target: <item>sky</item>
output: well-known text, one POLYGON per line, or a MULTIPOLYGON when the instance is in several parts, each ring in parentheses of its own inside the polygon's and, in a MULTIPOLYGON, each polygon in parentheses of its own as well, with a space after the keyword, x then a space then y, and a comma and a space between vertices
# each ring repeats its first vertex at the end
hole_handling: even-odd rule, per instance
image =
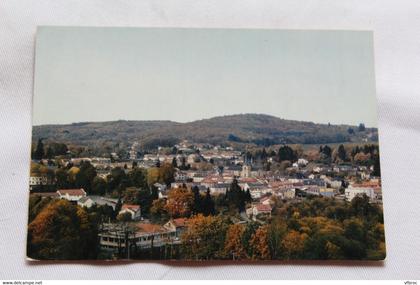
POLYGON ((285 30, 131 28, 44 27, 39 27, 36 38, 33 125, 97 121, 130 120, 166 120, 185 122, 225 115, 248 113, 258 113, 272 115, 280 118, 321 123, 364 125, 371 127, 377 127, 373 48, 373 33, 365 31, 309 31, 285 30))

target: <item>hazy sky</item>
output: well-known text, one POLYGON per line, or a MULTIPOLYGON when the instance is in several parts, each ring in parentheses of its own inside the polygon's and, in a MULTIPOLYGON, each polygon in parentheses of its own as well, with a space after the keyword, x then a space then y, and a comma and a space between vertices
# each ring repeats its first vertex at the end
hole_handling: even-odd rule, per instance
POLYGON ((371 32, 260 30, 127 28, 84 28, 40 27, 37 34, 35 72, 34 114, 33 121, 35 125, 89 121, 128 120, 170 120, 183 122, 223 115, 243 113, 264 113, 282 118, 323 123, 341 123, 356 124, 363 122, 368 126, 377 126, 377 121, 373 58, 373 38, 371 32))

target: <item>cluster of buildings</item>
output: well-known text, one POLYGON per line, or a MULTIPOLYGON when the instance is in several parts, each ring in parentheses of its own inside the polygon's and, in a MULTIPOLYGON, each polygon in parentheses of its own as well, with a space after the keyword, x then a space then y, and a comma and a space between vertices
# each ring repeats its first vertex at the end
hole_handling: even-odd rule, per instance
MULTIPOLYGON (((310 162, 302 157, 285 170, 293 175, 281 175, 274 171, 266 170, 262 162, 255 162, 246 160, 242 153, 231 148, 197 146, 193 148, 185 144, 177 145, 178 154, 163 154, 159 152, 152 154, 145 154, 139 159, 137 149, 139 144, 133 144, 129 151, 130 161, 111 162, 111 158, 92 157, 84 158, 72 158, 65 162, 77 166, 83 161, 89 161, 97 170, 98 176, 106 179, 112 169, 119 166, 129 172, 134 160, 138 167, 150 168, 156 166, 158 162, 176 163, 178 166, 187 164, 194 167, 183 168, 179 167, 175 171, 174 182, 169 185, 158 183, 153 185, 158 189, 159 199, 166 199, 170 189, 182 187, 192 188, 197 187, 201 193, 209 192, 214 196, 225 194, 235 179, 241 189, 250 193, 252 200, 243 214, 241 222, 245 222, 263 216, 270 216, 273 210, 275 200, 290 200, 296 202, 310 195, 328 197, 346 201, 350 201, 360 195, 366 195, 372 203, 381 203, 382 199, 381 184, 380 178, 371 176, 372 169, 363 165, 327 164, 310 162), (197 167, 202 162, 206 162, 208 166, 204 168, 197 167)), ((122 204, 119 214, 128 214, 135 223, 128 225, 121 223, 107 223, 103 224, 99 234, 100 244, 104 250, 119 250, 133 247, 143 249, 176 244, 180 242, 179 238, 188 223, 188 219, 172 219, 163 225, 153 224, 143 219, 140 205, 122 204)), ((118 202, 117 199, 87 194, 83 189, 60 189, 55 192, 47 193, 43 192, 32 194, 59 199, 65 199, 80 206, 89 208, 95 205, 107 205, 115 209, 118 202)), ((38 176, 30 176, 30 187, 49 183, 46 177, 38 176)), ((268 163, 272 162, 272 158, 266 158, 268 163)))

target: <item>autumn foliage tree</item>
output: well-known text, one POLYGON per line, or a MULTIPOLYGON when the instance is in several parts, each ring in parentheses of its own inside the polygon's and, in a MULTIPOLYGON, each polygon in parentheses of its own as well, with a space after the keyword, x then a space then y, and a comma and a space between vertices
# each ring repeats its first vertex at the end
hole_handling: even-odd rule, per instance
POLYGON ((223 257, 226 234, 229 224, 220 216, 204 216, 200 214, 191 218, 188 222, 187 229, 181 236, 182 242, 182 250, 183 254, 186 259, 204 260, 217 259, 223 257))
POLYGON ((269 246, 268 244, 269 226, 265 225, 258 228, 251 238, 250 243, 253 249, 253 254, 252 258, 257 259, 263 259, 267 260, 272 258, 271 257, 269 246))
POLYGON ((303 252, 307 235, 308 234, 302 233, 297 232, 299 231, 292 230, 286 234, 282 241, 282 245, 284 249, 284 257, 287 259, 293 259, 300 258, 303 256, 303 252))
POLYGON ((90 219, 89 215, 81 208, 72 204, 65 200, 57 200, 45 207, 28 226, 28 256, 35 259, 58 259, 62 260, 81 259, 91 259, 96 257, 96 251, 97 247, 96 240, 96 230, 90 219))
POLYGON ((169 191, 167 203, 165 207, 171 217, 188 217, 192 212, 194 205, 194 200, 193 193, 189 189, 185 188, 174 188, 169 191))
POLYGON ((224 249, 225 250, 225 254, 233 259, 242 259, 247 257, 247 254, 245 246, 244 248, 243 238, 246 228, 246 226, 242 224, 232 224, 234 225, 230 225, 227 231, 224 249))

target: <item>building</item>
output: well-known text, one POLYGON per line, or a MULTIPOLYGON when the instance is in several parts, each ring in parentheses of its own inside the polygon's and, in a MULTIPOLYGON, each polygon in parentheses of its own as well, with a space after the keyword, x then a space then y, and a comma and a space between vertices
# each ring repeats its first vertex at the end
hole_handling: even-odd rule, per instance
POLYGON ((77 205, 79 205, 81 207, 85 207, 89 208, 93 206, 94 204, 93 200, 90 197, 86 196, 81 198, 77 201, 77 205))
POLYGON ((156 181, 156 183, 152 185, 157 189, 158 193, 158 197, 159 199, 166 198, 167 198, 167 194, 168 190, 165 184, 157 183, 156 181))
POLYGON ((269 205, 263 204, 256 204, 258 205, 254 205, 252 209, 252 213, 254 217, 261 214, 271 215, 272 209, 273 208, 269 205))
POLYGON ((139 222, 141 223, 131 223, 127 225, 110 223, 102 224, 99 234, 99 244, 102 249, 112 252, 117 252, 121 250, 125 251, 128 259, 131 251, 154 248, 155 247, 161 247, 167 245, 171 245, 179 243, 178 239, 176 237, 176 232, 172 230, 169 230, 164 227, 159 225, 139 222), (128 245, 129 252, 126 251, 128 245))
POLYGON ((48 178, 45 176, 30 176, 29 181, 29 186, 30 190, 33 190, 34 187, 44 185, 48 185, 49 183, 48 178))
POLYGON ((241 177, 246 178, 251 177, 251 166, 246 164, 244 164, 242 168, 241 177))
POLYGON ((330 198, 334 197, 336 193, 335 190, 336 189, 330 188, 320 188, 319 190, 319 194, 323 196, 324 197, 330 197, 330 198))
POLYGON ((119 213, 119 215, 123 214, 128 213, 131 215, 132 220, 139 220, 141 217, 141 207, 138 205, 123 204, 121 209, 119 213))
POLYGON ((266 196, 260 199, 260 204, 267 205, 271 205, 272 201, 271 196, 266 196))
POLYGON ((370 201, 371 200, 375 198, 375 193, 373 188, 363 187, 351 187, 351 186, 346 189, 345 190, 345 197, 347 201, 349 201, 353 200, 356 196, 360 196, 364 194, 369 197, 370 201))
POLYGON ((84 207, 90 208, 91 207, 94 205, 100 206, 104 206, 106 205, 112 207, 113 210, 115 210, 116 205, 118 201, 117 199, 108 198, 100 196, 95 195, 91 195, 91 196, 82 197, 77 203, 79 206, 84 207))
POLYGON ((29 183, 30 186, 45 185, 47 184, 47 177, 43 176, 30 176, 29 183))
POLYGON ((178 218, 176 219, 172 219, 167 222, 163 227, 170 231, 171 231, 175 232, 175 236, 176 238, 180 238, 183 232, 185 231, 187 224, 188 219, 184 218, 178 218))
POLYGON ((83 188, 79 188, 81 189, 61 189, 57 190, 57 194, 58 194, 60 199, 65 199, 72 202, 78 202, 81 198, 86 197, 87 194, 83 188))
POLYGON ((226 194, 227 189, 231 186, 230 185, 229 183, 215 183, 209 187, 210 193, 211 195, 215 195, 226 194))

